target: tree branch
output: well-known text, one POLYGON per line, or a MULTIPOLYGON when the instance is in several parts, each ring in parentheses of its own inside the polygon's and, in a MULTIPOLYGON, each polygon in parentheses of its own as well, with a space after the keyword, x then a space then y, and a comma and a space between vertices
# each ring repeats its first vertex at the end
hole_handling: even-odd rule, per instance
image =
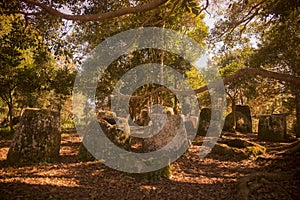
POLYGON ((179 2, 181 0, 177 0, 173 5, 170 11, 164 15, 164 17, 160 20, 154 23, 154 25, 160 24, 164 22, 165 22, 166 19, 174 12, 175 8, 179 2))
POLYGON ((201 9, 199 13, 202 13, 203 11, 207 11, 207 9, 209 6, 209 0, 206 0, 205 6, 201 9))
MULTIPOLYGON (((224 35, 226 38, 226 34, 228 36, 232 35, 235 30, 240 26, 243 25, 243 27, 240 31, 241 34, 244 30, 245 30, 247 25, 256 17, 258 16, 259 12, 262 8, 260 7, 265 1, 263 0, 257 3, 258 4, 253 5, 247 13, 243 15, 242 19, 238 20, 237 20, 236 16, 235 18, 230 17, 228 20, 231 22, 228 24, 227 24, 224 30, 220 35, 216 36, 215 35, 215 39, 219 39, 223 37, 224 35)), ((230 12, 232 12, 231 10, 230 12)), ((219 26, 218 28, 220 28, 219 26)))
MULTIPOLYGON (((240 78, 251 75, 253 76, 257 75, 265 78, 269 78, 278 80, 297 85, 300 85, 300 77, 295 76, 287 74, 284 74, 276 72, 270 71, 260 68, 245 68, 239 70, 235 73, 223 79, 223 83, 226 84, 240 78)), ((219 86, 220 86, 220 81, 215 82, 209 85, 206 85, 193 91, 182 91, 176 90, 176 93, 183 95, 187 95, 198 94, 206 91, 210 88, 215 88, 219 86)), ((122 97, 127 98, 129 97, 134 100, 146 98, 158 92, 162 91, 166 91, 171 92, 171 90, 167 88, 163 87, 160 87, 150 92, 140 96, 132 96, 120 94, 118 95, 124 96, 122 97)))
POLYGON ((123 8, 118 10, 109 12, 96 14, 82 15, 71 15, 63 13, 57 10, 50 6, 44 4, 36 0, 20 0, 25 3, 37 6, 41 8, 48 13, 53 16, 60 18, 67 19, 65 20, 81 21, 85 22, 90 21, 101 21, 106 19, 110 19, 122 16, 127 14, 131 14, 143 12, 152 10, 168 2, 168 0, 155 0, 147 4, 141 5, 140 6, 123 8))
MULTIPOLYGON (((224 84, 226 84, 235 80, 235 79, 250 75, 257 75, 266 78, 270 78, 278 80, 283 81, 297 85, 300 85, 300 77, 292 76, 294 75, 284 74, 280 73, 266 70, 261 68, 246 68, 238 70, 236 73, 235 73, 223 79, 224 84)), ((196 93, 201 93, 207 90, 208 90, 208 86, 204 86, 200 88, 195 90, 196 93)), ((214 87, 215 82, 210 85, 210 89, 212 87, 214 87)))

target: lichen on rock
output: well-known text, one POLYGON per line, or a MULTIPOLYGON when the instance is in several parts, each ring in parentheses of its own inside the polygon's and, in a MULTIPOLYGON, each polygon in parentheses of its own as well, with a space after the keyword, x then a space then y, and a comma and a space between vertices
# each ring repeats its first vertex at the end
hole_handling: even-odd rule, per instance
POLYGON ((60 118, 59 113, 54 111, 43 109, 26 109, 23 114, 20 120, 20 124, 16 130, 14 138, 7 155, 7 162, 10 164, 22 164, 48 161, 52 161, 57 159, 59 155, 60 145, 61 140, 60 129, 60 118))

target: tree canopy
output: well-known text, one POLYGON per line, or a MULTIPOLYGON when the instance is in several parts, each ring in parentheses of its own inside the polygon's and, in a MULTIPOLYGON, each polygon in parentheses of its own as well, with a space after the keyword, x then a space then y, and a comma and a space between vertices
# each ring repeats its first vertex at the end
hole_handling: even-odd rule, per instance
POLYGON ((20 14, 16 15, 1 15, 1 30, 0 37, 1 41, 0 54, 0 81, 1 91, 0 97, 7 105, 9 109, 8 113, 11 128, 12 128, 13 108, 17 103, 19 108, 30 107, 41 107, 43 104, 42 96, 46 95, 46 91, 54 90, 55 94, 67 95, 71 94, 70 90, 72 86, 73 81, 67 81, 72 73, 67 71, 62 67, 58 67, 55 63, 54 58, 50 50, 49 45, 39 33, 39 31, 29 24, 27 24, 24 18, 20 14), (60 84, 65 80, 65 85, 60 84), (64 77, 60 75, 64 73, 64 77), (56 83, 59 79, 60 83, 56 83))
MULTIPOLYGON (((300 128, 299 85, 299 25, 299 0, 272 0, 268 1, 258 0, 248 0, 220 1, 206 0, 200 1, 194 0, 170 1, 166 0, 120 1, 102 1, 86 0, 82 1, 66 0, 17 0, 15 1, 1 1, 1 16, 22 16, 25 27, 32 27, 34 34, 39 35, 40 39, 35 39, 35 45, 37 45, 36 41, 50 51, 52 56, 57 60, 62 55, 68 63, 72 58, 74 62, 80 62, 85 55, 106 38, 125 30, 143 26, 153 26, 169 28, 190 36, 204 46, 204 40, 208 33, 203 22, 203 15, 204 11, 208 13, 217 7, 214 17, 218 20, 210 34, 208 44, 213 48, 218 47, 216 62, 220 65, 229 94, 234 90, 243 96, 250 95, 249 90, 257 84, 263 84, 262 80, 254 79, 249 79, 248 74, 278 80, 281 90, 289 91, 295 96, 297 123, 300 128), (242 91, 238 84, 240 80, 247 90, 242 91), (256 82, 248 84, 249 80, 256 82)), ((19 67, 27 65, 23 62, 37 62, 39 54, 44 51, 36 52, 36 48, 25 48, 20 46, 15 53, 19 55, 13 62, 8 60, 8 54, 4 63, 19 67), (36 58, 30 58, 33 53, 36 58)), ((153 58, 158 62, 172 63, 181 61, 168 54, 147 49, 148 53, 136 52, 134 56, 141 55, 134 59, 124 59, 134 65, 135 61, 150 53, 154 54, 153 58)), ((195 81, 202 79, 189 72, 187 74, 194 79, 193 84, 199 86, 195 90, 198 94, 208 89, 195 81)), ((115 63, 116 68, 111 73, 117 76, 126 66, 123 62, 115 63)), ((8 37, 11 26, 5 26, 1 32, 1 37, 8 37)), ((14 34, 12 41, 18 43, 22 38, 14 34)), ((4 19, 1 24, 6 24, 4 19)), ((193 70, 188 68, 184 70, 193 70)), ((15 75, 12 71, 10 74, 15 75)))

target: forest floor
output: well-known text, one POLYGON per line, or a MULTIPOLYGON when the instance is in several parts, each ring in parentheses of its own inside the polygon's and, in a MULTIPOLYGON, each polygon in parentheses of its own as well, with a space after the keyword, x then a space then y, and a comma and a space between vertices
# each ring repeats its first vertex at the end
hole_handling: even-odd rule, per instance
MULTIPOLYGON (((74 131, 63 133, 59 161, 52 163, 43 163, 21 167, 6 166, 5 161, 6 157, 12 137, 10 136, 0 136, 0 199, 174 199, 178 200, 193 199, 299 199, 300 195, 300 157, 299 153, 291 155, 275 155, 267 154, 259 158, 241 158, 231 155, 223 155, 211 153, 206 158, 202 159, 198 157, 200 146, 196 144, 192 145, 187 153, 172 164, 172 176, 168 179, 163 178, 155 181, 143 179, 137 179, 115 170, 109 168, 98 161, 87 162, 83 162, 78 159, 77 155, 80 144, 80 139, 74 131)), ((243 138, 249 140, 255 141, 257 134, 237 134, 235 137, 243 138)), ((262 145, 269 147, 284 145, 284 143, 272 143, 258 142, 262 145)))

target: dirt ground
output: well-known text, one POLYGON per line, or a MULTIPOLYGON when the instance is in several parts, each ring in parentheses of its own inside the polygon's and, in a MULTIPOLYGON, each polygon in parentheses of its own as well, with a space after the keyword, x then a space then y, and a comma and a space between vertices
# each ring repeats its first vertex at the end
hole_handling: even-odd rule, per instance
MULTIPOLYGON (((74 131, 66 133, 62 134, 62 141, 60 153, 60 161, 53 163, 43 163, 21 167, 6 166, 5 161, 6 157, 11 141, 11 137, 5 137, 1 136, 0 145, 0 199, 172 199, 176 200, 191 199, 299 199, 300 195, 300 157, 299 153, 291 155, 266 155, 262 158, 234 159, 229 156, 210 154, 202 160, 198 156, 200 146, 195 144, 191 146, 188 152, 171 165, 173 169, 171 178, 152 181, 144 179, 136 179, 121 172, 109 168, 98 161, 88 162, 82 162, 78 159, 77 155, 80 143, 80 139, 74 131)), ((255 140, 256 134, 250 134, 244 135, 240 134, 235 137, 243 137, 249 140, 255 140)), ((266 143, 260 142, 261 145, 268 146, 275 146, 286 145, 281 143, 266 143)))

